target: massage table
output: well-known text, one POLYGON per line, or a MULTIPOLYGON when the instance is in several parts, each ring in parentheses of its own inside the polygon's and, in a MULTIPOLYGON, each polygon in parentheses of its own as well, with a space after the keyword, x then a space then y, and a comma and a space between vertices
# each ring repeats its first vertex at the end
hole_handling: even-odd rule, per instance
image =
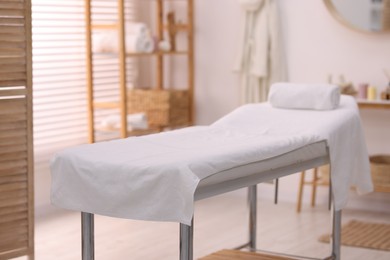
POLYGON ((193 208, 196 201, 248 186, 250 219, 249 242, 239 248, 247 246, 253 251, 256 247, 256 185, 329 163, 331 167, 331 191, 333 215, 332 252, 326 259, 340 259, 340 245, 341 211, 347 202, 349 189, 353 184, 361 194, 372 191, 368 159, 356 102, 352 97, 342 96, 337 109, 326 111, 275 108, 268 103, 243 105, 209 126, 197 126, 150 135, 85 145, 69 148, 56 154, 51 161, 52 181, 51 199, 53 204, 59 207, 82 212, 82 260, 94 260, 94 214, 98 214, 121 218, 160 221, 180 222, 180 260, 193 260, 193 208))

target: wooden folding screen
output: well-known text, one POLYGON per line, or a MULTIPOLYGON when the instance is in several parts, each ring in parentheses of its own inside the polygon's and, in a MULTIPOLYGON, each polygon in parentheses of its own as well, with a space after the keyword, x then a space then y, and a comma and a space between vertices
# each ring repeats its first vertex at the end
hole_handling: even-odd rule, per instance
POLYGON ((19 256, 28 255, 30 260, 34 258, 33 229, 34 224, 33 209, 33 165, 32 142, 32 98, 31 53, 31 0, 0 0, 0 7, 0 259, 6 259, 19 256))

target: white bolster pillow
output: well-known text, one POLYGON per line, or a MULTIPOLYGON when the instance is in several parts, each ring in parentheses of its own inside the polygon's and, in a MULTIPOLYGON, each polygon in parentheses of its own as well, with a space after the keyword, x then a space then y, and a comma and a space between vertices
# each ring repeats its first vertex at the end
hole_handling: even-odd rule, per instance
POLYGON ((338 86, 329 84, 306 84, 284 83, 276 83, 271 86, 268 97, 268 100, 273 107, 281 108, 296 109, 330 110, 337 108, 339 104, 340 100, 340 89, 338 86))

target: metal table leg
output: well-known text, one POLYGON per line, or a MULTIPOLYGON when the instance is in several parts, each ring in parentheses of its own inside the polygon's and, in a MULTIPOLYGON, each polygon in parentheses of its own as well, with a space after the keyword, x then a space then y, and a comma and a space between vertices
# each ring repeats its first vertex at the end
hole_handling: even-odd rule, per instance
POLYGON ((249 247, 251 251, 255 251, 256 249, 257 219, 257 185, 253 185, 253 186, 248 187, 248 193, 249 213, 249 247))
POLYGON ((81 212, 81 217, 82 238, 82 260, 94 260, 94 215, 90 213, 81 212))
POLYGON ((190 226, 180 223, 180 260, 193 260, 193 236, 194 222, 192 217, 191 225, 190 226))
POLYGON ((341 218, 342 214, 341 210, 336 211, 333 207, 332 217, 333 221, 332 220, 333 225, 332 230, 332 256, 333 256, 335 260, 340 260, 341 246, 341 218))

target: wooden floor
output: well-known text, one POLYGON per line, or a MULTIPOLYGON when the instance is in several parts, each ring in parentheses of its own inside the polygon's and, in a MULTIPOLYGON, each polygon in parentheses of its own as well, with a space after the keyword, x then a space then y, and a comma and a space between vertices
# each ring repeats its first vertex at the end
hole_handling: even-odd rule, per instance
MULTIPOLYGON (((330 215, 325 205, 320 205, 313 209, 305 204, 301 214, 295 213, 295 204, 281 203, 276 206, 269 201, 259 200, 258 207, 258 248, 290 254, 303 255, 311 257, 324 257, 329 254, 330 248, 328 244, 320 243, 317 239, 320 235, 329 231, 330 227, 330 215)), ((118 219, 100 216, 95 217, 96 260, 173 260, 178 259, 178 224, 172 223, 163 223, 118 219)), ((223 249, 230 249, 246 242, 247 238, 248 214, 243 190, 236 192, 200 201, 196 205, 195 219, 194 258, 197 259, 223 249)), ((81 260, 80 237, 80 213, 62 211, 57 214, 38 219, 36 225, 36 260, 81 260)), ((386 260, 390 259, 390 252, 342 246, 342 260, 386 260)), ((390 223, 390 214, 344 210, 343 215, 343 223, 352 219, 356 219, 365 221, 390 223)), ((22 257, 17 260, 26 259, 22 257)))
POLYGON ((204 257, 203 257, 199 260, 295 260, 290 258, 282 256, 278 256, 274 255, 266 254, 255 252, 250 252, 235 250, 228 250, 224 249, 226 250, 221 250, 204 257))

